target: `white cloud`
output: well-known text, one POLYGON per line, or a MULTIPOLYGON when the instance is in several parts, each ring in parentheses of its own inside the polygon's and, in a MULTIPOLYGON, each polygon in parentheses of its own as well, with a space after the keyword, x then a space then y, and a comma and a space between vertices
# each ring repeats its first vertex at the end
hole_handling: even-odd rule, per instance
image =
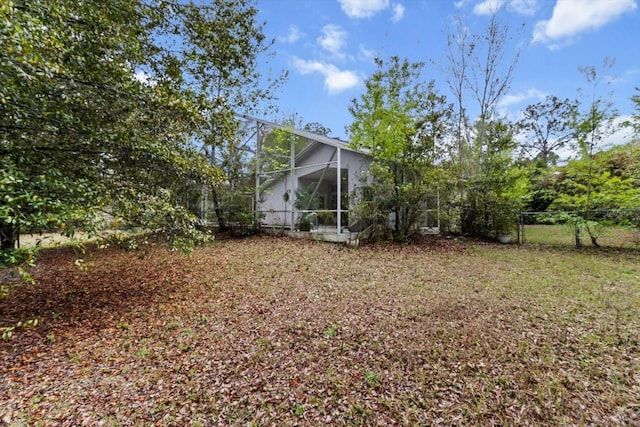
POLYGON ((509 8, 519 14, 523 15, 530 16, 534 15, 538 8, 538 0, 511 0, 509 4, 509 8))
POLYGON ((474 10, 473 8, 473 13, 477 15, 490 15, 494 13, 501 8, 504 3, 504 0, 483 0, 483 1, 475 5, 474 10))
POLYGON ((398 22, 403 18, 405 10, 405 8, 402 4, 398 3, 393 5, 392 10, 393 8, 393 15, 391 19, 394 22, 398 22))
POLYGON ((548 93, 546 93, 534 88, 531 88, 523 92, 507 94, 500 101, 497 106, 498 114, 514 121, 520 119, 525 103, 526 105, 544 100, 548 93))
MULTIPOLYGON (((599 141, 595 148, 598 151, 606 150, 618 145, 623 145, 632 141, 634 137, 633 129, 627 126, 623 126, 624 122, 633 118, 629 115, 624 115, 614 119, 612 124, 615 130, 611 133, 607 134, 608 132, 604 127, 599 130, 608 135, 602 139, 604 140, 599 141)), ((563 162, 564 162, 572 158, 578 157, 577 152, 569 146, 567 146, 555 154, 559 155, 563 162)))
POLYGON ((355 72, 348 70, 341 70, 331 64, 327 64, 323 62, 311 60, 304 60, 297 57, 293 57, 293 65, 297 71, 304 75, 316 72, 321 74, 325 77, 324 86, 330 94, 336 94, 357 86, 360 82, 360 78, 355 72))
POLYGON ((289 28, 289 32, 286 36, 282 36, 278 38, 281 41, 287 43, 294 43, 298 40, 306 35, 298 29, 296 25, 291 25, 289 28))
POLYGON ((637 68, 632 68, 628 69, 623 72, 613 81, 610 83, 617 84, 627 84, 636 81, 637 77, 640 76, 640 67, 635 67, 637 68))
POLYGON ((526 15, 530 16, 534 14, 537 9, 538 4, 538 0, 484 0, 474 6, 473 13, 477 15, 492 15, 506 4, 508 9, 522 15, 526 15))
POLYGON ((328 24, 321 29, 323 35, 317 38, 317 40, 321 47, 339 57, 344 57, 342 50, 346 44, 346 40, 349 34, 339 26, 332 24, 328 24))
POLYGON ((553 42, 573 37, 582 32, 590 30, 595 30, 607 24, 622 14, 635 10, 637 6, 636 0, 557 0, 551 18, 537 22, 534 29, 533 42, 553 42))
POLYGON ((603 145, 607 148, 614 145, 622 145, 631 142, 634 136, 633 128, 627 126, 623 126, 624 122, 632 120, 632 115, 623 115, 614 119, 613 124, 616 129, 617 130, 603 140, 603 145))
POLYGON ((344 13, 351 18, 368 18, 379 12, 388 8, 389 6, 389 0, 338 0, 344 13))
POLYGON ((548 95, 540 90, 533 88, 531 88, 524 92, 513 94, 508 94, 502 98, 498 105, 500 108, 504 108, 508 107, 512 105, 519 104, 526 101, 533 100, 539 101, 544 99, 548 95))
POLYGON ((371 49, 367 49, 364 45, 360 45, 358 58, 363 61, 369 61, 373 62, 373 59, 377 56, 378 56, 376 51, 371 49))

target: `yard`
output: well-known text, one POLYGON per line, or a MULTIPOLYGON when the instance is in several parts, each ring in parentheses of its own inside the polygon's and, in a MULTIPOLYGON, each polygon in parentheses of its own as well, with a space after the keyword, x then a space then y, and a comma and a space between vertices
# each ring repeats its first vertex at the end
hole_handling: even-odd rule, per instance
MULTIPOLYGON (((564 246, 575 246, 575 229, 573 225, 568 224, 566 225, 525 225, 523 228, 523 234, 521 238, 524 243, 529 243, 545 245, 564 246)), ((631 248, 636 249, 640 248, 640 230, 638 227, 626 226, 605 226, 597 230, 597 241, 600 246, 611 248, 631 248)), ((582 246, 593 246, 588 233, 583 226, 580 230, 580 238, 582 246)))
POLYGON ((110 248, 87 254, 83 270, 74 265, 74 251, 65 248, 47 250, 34 274, 39 284, 19 286, 0 305, 0 327, 20 319, 39 319, 38 326, 18 329, 13 338, 0 342, 0 421, 12 426, 141 425, 445 425, 640 425, 640 257, 639 252, 488 244, 477 241, 434 239, 406 245, 379 244, 350 249, 337 245, 272 237, 255 237, 244 240, 219 241, 188 256, 159 247, 131 252, 110 248))

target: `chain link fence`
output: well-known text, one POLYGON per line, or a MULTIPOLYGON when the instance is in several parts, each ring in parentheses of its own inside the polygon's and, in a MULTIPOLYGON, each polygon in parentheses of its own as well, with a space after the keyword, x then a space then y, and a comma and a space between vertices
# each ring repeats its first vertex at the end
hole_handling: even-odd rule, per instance
POLYGON ((519 243, 559 246, 568 246, 583 247, 587 246, 617 248, 625 248, 640 249, 640 209, 620 209, 618 210, 598 210, 578 212, 559 211, 553 212, 521 212, 519 216, 518 237, 519 243))

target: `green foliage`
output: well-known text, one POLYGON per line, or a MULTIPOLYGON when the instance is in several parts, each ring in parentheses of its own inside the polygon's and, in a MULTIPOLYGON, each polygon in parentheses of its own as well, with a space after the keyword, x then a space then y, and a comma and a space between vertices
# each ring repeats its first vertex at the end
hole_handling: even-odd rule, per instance
MULTIPOLYGON (((260 169, 266 172, 281 170, 289 168, 290 166, 292 143, 296 155, 303 151, 311 142, 307 138, 297 135, 292 132, 293 128, 302 128, 302 122, 295 115, 285 119, 282 123, 283 129, 277 128, 272 129, 266 134, 262 140, 261 146, 260 169)), ((304 124, 303 130, 325 136, 332 131, 318 122, 304 124)))
MULTIPOLYGON (((583 212, 580 220, 584 225, 593 245, 598 246, 597 242, 599 226, 591 217, 593 206, 593 191, 595 184, 593 157, 603 139, 614 132, 614 126, 613 121, 617 114, 610 101, 599 96, 598 87, 602 77, 601 72, 594 66, 579 68, 590 87, 588 109, 576 115, 573 126, 580 153, 588 165, 586 172, 586 184, 584 195, 583 212)), ((613 60, 605 59, 603 65, 603 71, 608 71, 613 65, 613 60)), ((576 245, 580 245, 578 239, 576 245)))
POLYGON ((410 63, 397 57, 391 57, 388 63, 376 58, 377 70, 366 82, 366 92, 358 99, 354 99, 350 108, 354 120, 349 129, 352 147, 367 150, 373 157, 372 165, 364 179, 367 186, 366 194, 361 194, 351 208, 356 217, 372 222, 383 234, 391 214, 395 221, 394 237, 403 240, 416 231, 416 227, 423 215, 427 198, 437 190, 441 172, 434 164, 444 155, 438 142, 445 137, 452 108, 446 104, 445 97, 437 94, 433 80, 426 85, 419 79, 424 63, 410 63))
MULTIPOLYGON (((313 210, 317 210, 319 206, 319 200, 314 191, 315 187, 315 184, 311 184, 306 189, 300 188, 296 189, 295 196, 295 201, 294 205, 295 209, 304 211, 313 210)), ((311 218, 309 213, 304 212, 300 218, 298 224, 299 231, 311 231, 311 218)))
POLYGON ((34 328, 38 325, 39 321, 38 319, 29 319, 29 320, 17 322, 14 326, 6 326, 0 327, 1 338, 4 340, 11 338, 16 330, 20 328, 34 328))
POLYGON ((320 123, 316 122, 311 122, 306 124, 305 123, 304 130, 306 131, 325 136, 329 136, 331 134, 332 130, 329 128, 320 123))
POLYGON ((368 370, 366 371, 365 371, 363 376, 366 383, 368 385, 372 387, 379 387, 380 385, 380 378, 378 373, 374 371, 368 370))
POLYGON ((6 249, 0 252, 0 268, 7 268, 14 265, 31 266, 29 267, 35 266, 36 257, 37 253, 37 247, 27 247, 29 248, 6 249))
POLYGON ((640 136, 640 87, 636 87, 637 94, 633 95, 631 98, 635 111, 632 115, 632 120, 630 124, 633 128, 635 132, 636 136, 640 136))
POLYGON ((536 189, 533 195, 538 197, 538 204, 544 198, 541 208, 532 210, 548 210, 551 216, 545 216, 547 223, 568 224, 582 231, 584 236, 590 238, 593 245, 598 246, 597 241, 606 227, 612 225, 638 227, 640 223, 637 213, 640 208, 640 144, 630 143, 598 152, 589 157, 581 157, 570 161, 565 165, 551 169, 539 174, 536 183, 536 189))
POLYGON ((223 200, 223 205, 228 224, 233 235, 248 235, 253 234, 257 231, 259 218, 254 217, 252 209, 252 201, 251 197, 238 191, 229 191, 224 193, 223 200))
POLYGON ((289 130, 273 129, 269 133, 263 140, 263 144, 261 152, 262 156, 260 160, 261 164, 261 169, 265 171, 275 171, 288 168, 290 164, 291 154, 291 139, 295 137, 289 130))
POLYGON ((467 234, 492 238, 515 227, 516 210, 520 201, 520 171, 511 169, 515 166, 512 159, 515 146, 511 126, 499 118, 498 109, 499 102, 508 92, 519 53, 507 56, 506 46, 511 37, 510 25, 501 23, 497 13, 492 13, 484 32, 475 34, 469 32, 467 23, 458 16, 452 27, 454 31, 448 35, 448 74, 447 81, 453 93, 456 105, 455 130, 452 141, 455 145, 451 147, 452 162, 449 166, 449 179, 455 183, 453 190, 454 196, 444 202, 447 215, 452 221, 452 230, 467 234), (477 114, 474 121, 471 113, 477 114))
POLYGON ((614 119, 617 117, 618 113, 613 107, 611 101, 607 98, 603 98, 599 93, 600 85, 604 76, 602 74, 608 72, 613 66, 614 60, 606 57, 602 65, 601 70, 594 66, 579 67, 580 73, 585 77, 588 87, 580 90, 586 100, 582 106, 582 111, 577 108, 574 112, 571 124, 580 155, 585 158, 591 157, 598 149, 601 142, 615 131, 614 119))
POLYGON ((319 211, 317 212, 317 216, 318 224, 321 225, 335 225, 335 218, 332 212, 328 211, 319 211))
POLYGON ((591 158, 583 158, 571 160, 566 166, 559 169, 556 180, 551 184, 557 195, 549 207, 550 210, 567 210, 576 211, 595 210, 636 209, 640 207, 640 144, 627 144, 622 146, 615 146, 608 150, 597 153, 591 158))
POLYGON ((547 96, 544 101, 529 105, 525 108, 517 125, 520 132, 527 137, 521 146, 523 153, 529 157, 538 160, 545 167, 555 163, 556 156, 555 151, 563 148, 571 141, 572 135, 571 123, 577 108, 577 102, 568 99, 562 100, 554 96, 547 96))
POLYGON ((304 414, 304 406, 299 403, 296 403, 294 406, 294 414, 298 417, 302 417, 304 414))
POLYGON ((28 248, 6 249, 0 251, 0 272, 14 280, 7 280, 3 279, 0 283, 0 300, 6 297, 12 288, 18 283, 31 284, 35 283, 33 278, 26 268, 35 266, 37 251, 37 247, 32 247, 28 248))
POLYGON ((493 121, 484 124, 478 131, 477 139, 474 144, 473 159, 474 168, 469 170, 471 179, 466 184, 462 222, 462 232, 490 238, 511 234, 515 229, 517 222, 517 214, 526 204, 529 193, 528 171, 524 168, 515 166, 512 155, 515 145, 512 125, 499 121, 493 121))
POLYGON ((330 326, 323 332, 323 336, 326 338, 334 338, 337 334, 337 330, 335 327, 331 326, 330 326))
POLYGON ((295 201, 294 205, 295 209, 300 210, 317 210, 319 207, 319 200, 314 191, 315 187, 315 184, 311 184, 306 188, 297 188, 295 192, 295 201))
MULTIPOLYGON (((255 68, 256 58, 270 46, 256 21, 257 9, 243 0, 215 0, 207 4, 172 0, 161 2, 113 0, 107 7, 99 2, 33 0, 29 2, 3 2, 0 6, 0 38, 4 41, 0 57, 0 170, 1 208, 0 215, 3 249, 12 249, 16 232, 60 227, 66 232, 97 227, 96 217, 104 212, 168 237, 181 248, 200 238, 195 216, 182 206, 186 182, 212 186, 223 181, 222 170, 232 177, 232 169, 210 164, 198 147, 204 143, 219 148, 237 133, 238 121, 233 118, 234 109, 259 104, 258 99, 270 99, 270 84, 262 86, 255 68)), ((235 152, 238 145, 227 145, 227 153, 235 152)))
POLYGON ((143 235, 139 235, 117 231, 118 232, 110 233, 99 240, 99 247, 102 248, 113 246, 120 248, 127 251, 134 251, 139 249, 141 245, 145 245, 149 243, 147 236, 143 235))
POLYGON ((311 220, 308 215, 304 215, 302 216, 301 216, 298 222, 298 229, 299 231, 308 232, 311 230, 311 220))

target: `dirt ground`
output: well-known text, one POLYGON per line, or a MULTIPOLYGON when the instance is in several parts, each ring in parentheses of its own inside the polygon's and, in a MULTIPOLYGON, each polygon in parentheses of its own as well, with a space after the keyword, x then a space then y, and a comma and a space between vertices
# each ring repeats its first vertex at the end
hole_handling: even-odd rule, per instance
POLYGON ((80 266, 71 247, 45 249, 33 274, 36 284, 16 286, 0 303, 0 328, 36 319, 37 325, 22 324, 9 340, 0 340, 0 425, 56 426, 103 425, 133 426, 298 425, 640 425, 640 266, 636 252, 561 250, 445 239, 425 240, 408 245, 376 244, 353 249, 339 245, 256 235, 248 239, 219 241, 186 255, 159 245, 128 251, 114 247, 98 250, 88 249, 80 266))

